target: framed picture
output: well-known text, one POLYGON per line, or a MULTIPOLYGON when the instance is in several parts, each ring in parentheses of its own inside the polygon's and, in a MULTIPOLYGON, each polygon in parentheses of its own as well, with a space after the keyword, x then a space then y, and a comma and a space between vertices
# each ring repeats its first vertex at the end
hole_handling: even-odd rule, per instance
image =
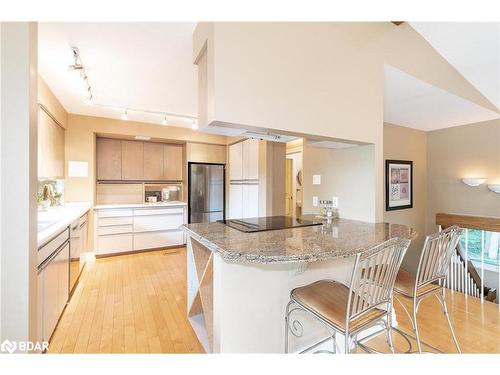
POLYGON ((386 211, 413 208, 413 161, 390 160, 386 160, 385 169, 386 189, 386 211))

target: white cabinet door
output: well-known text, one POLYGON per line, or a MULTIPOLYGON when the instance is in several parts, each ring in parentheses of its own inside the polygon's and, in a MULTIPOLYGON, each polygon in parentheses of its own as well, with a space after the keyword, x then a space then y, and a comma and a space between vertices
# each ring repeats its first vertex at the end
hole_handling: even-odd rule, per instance
POLYGON ((152 231, 171 230, 178 229, 183 224, 184 220, 184 214, 167 214, 165 215, 137 216, 134 217, 134 221, 133 228, 134 232, 145 232, 152 231))
POLYGON ((70 244, 67 244, 61 251, 55 259, 54 261, 57 263, 58 271, 58 317, 60 316, 68 300, 69 296, 69 256, 70 244))
POLYGON ((97 254, 108 254, 124 252, 133 251, 133 233, 126 233, 124 234, 120 234, 106 235, 98 236, 98 247, 97 254))
POLYGON ((43 331, 42 335, 44 341, 48 341, 57 323, 59 316, 58 296, 59 294, 59 282, 58 278, 59 272, 59 266, 54 258, 46 267, 43 271, 43 293, 44 297, 43 308, 43 331))
POLYGON ((184 244, 184 236, 182 231, 166 231, 162 232, 154 232, 134 233, 134 250, 138 250, 158 248, 168 247, 175 246, 180 246, 184 244))
POLYGON ((229 146, 229 180, 241 180, 243 177, 242 171, 243 169, 243 142, 240 142, 233 145, 229 146))
POLYGON ((259 141, 254 139, 249 139, 243 142, 243 172, 242 172, 244 180, 255 180, 259 178, 259 141))
POLYGON ((239 184, 231 184, 229 194, 229 212, 228 219, 235 219, 242 218, 242 210, 243 194, 242 196, 243 190, 243 185, 239 184))
POLYGON ((243 185, 242 198, 243 205, 242 206, 242 218, 251 218, 259 216, 259 200, 258 198, 259 188, 258 184, 249 184, 243 185))

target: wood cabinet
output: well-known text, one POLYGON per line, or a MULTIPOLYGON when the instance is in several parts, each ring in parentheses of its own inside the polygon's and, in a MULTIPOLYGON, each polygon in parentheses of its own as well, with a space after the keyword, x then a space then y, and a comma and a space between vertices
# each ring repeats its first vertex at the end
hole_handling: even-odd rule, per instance
POLYGON ((164 175, 164 147, 166 147, 164 144, 160 143, 144 142, 144 180, 162 180, 164 175))
POLYGON ((183 181, 184 159, 184 146, 180 144, 166 144, 162 143, 102 138, 97 138, 97 181, 111 181, 115 180, 132 181, 183 181))
POLYGON ((144 180, 144 142, 130 141, 124 140, 121 141, 122 149, 122 180, 144 180))
POLYGON ((38 178, 64 178, 64 143, 65 130, 53 120, 51 116, 42 109, 39 109, 38 136, 38 178))
POLYGON ((163 173, 163 179, 168 180, 179 180, 179 181, 183 179, 183 145, 177 145, 165 144, 163 151, 163 164, 164 168, 163 173))
POLYGON ((97 138, 96 144, 97 156, 97 180, 122 180, 122 141, 120 140, 104 138, 97 138))

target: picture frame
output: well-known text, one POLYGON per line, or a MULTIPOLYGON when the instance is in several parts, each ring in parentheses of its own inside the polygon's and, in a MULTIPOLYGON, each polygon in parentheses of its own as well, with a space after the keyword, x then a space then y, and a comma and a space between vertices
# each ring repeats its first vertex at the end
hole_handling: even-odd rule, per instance
POLYGON ((413 206, 413 161, 399 160, 385 160, 385 191, 386 211, 389 211, 412 208, 413 206))

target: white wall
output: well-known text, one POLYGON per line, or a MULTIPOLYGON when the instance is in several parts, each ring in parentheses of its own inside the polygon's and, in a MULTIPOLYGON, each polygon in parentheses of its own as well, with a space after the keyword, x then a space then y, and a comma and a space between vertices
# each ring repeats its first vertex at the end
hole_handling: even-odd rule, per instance
POLYGON ((37 299, 36 276, 37 236, 36 225, 37 216, 36 201, 37 167, 37 23, 2 23, 1 28, 1 107, 1 170, 1 188, 0 192, 1 216, 1 265, 1 299, 0 303, 1 315, 1 341, 7 338, 14 341, 36 340, 36 303, 37 299))

